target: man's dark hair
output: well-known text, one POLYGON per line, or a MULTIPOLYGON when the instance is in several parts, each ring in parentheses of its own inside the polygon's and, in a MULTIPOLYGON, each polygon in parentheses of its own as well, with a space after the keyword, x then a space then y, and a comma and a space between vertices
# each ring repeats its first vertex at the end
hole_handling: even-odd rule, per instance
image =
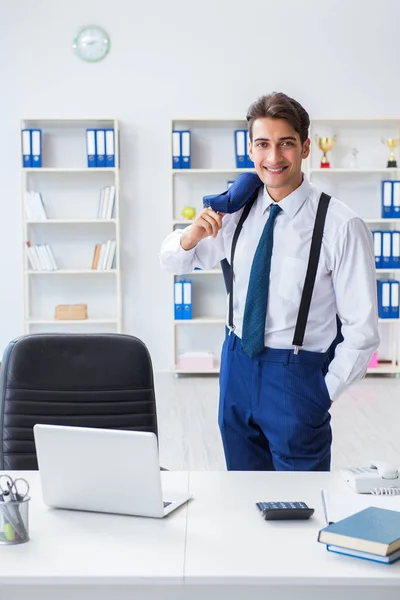
POLYGON ((302 145, 307 140, 310 123, 310 119, 306 110, 295 100, 283 93, 279 92, 274 92, 270 94, 262 96, 249 107, 246 117, 248 125, 250 140, 253 141, 253 124, 255 120, 260 118, 283 119, 287 120, 293 128, 299 134, 302 145))

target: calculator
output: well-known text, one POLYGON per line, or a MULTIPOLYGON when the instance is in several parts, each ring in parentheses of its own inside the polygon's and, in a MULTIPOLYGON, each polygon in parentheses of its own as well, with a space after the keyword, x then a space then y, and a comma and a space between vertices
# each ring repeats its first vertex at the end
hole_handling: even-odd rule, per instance
POLYGON ((309 508, 306 503, 297 501, 295 502, 257 502, 256 505, 265 520, 278 520, 309 519, 314 512, 314 508, 309 508))

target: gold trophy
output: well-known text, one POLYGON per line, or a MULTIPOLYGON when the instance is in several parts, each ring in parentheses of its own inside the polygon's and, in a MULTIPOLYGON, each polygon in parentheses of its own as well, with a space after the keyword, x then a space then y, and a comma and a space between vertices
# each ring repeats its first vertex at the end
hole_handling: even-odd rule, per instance
POLYGON ((390 151, 389 158, 387 165, 388 168, 397 168, 397 162, 396 158, 394 154, 394 149, 398 146, 399 140, 400 139, 394 138, 382 138, 382 143, 386 144, 388 147, 390 151))
POLYGON ((320 168, 329 168, 330 166, 326 153, 331 150, 334 146, 336 142, 336 135, 329 137, 320 137, 317 135, 315 135, 315 140, 320 149, 324 153, 321 159, 320 168))

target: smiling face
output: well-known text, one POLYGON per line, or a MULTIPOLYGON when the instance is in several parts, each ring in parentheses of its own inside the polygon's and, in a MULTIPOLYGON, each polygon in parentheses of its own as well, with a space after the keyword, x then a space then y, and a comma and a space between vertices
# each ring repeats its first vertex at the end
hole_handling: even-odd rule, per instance
POLYGON ((252 129, 252 141, 249 140, 249 154, 254 163, 258 175, 265 185, 270 196, 276 201, 282 200, 302 184, 302 160, 308 157, 310 150, 310 140, 308 139, 302 144, 299 135, 286 119, 259 118, 254 121, 252 129))

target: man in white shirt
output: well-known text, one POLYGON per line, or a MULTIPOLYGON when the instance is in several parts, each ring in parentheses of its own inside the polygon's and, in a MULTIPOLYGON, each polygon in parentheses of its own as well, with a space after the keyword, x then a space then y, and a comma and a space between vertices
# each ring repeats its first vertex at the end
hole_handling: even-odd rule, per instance
MULTIPOLYGON (((364 376, 370 359, 379 344, 375 264, 371 232, 361 218, 342 202, 332 197, 327 211, 318 266, 305 332, 304 342, 299 352, 292 344, 304 285, 317 209, 321 193, 301 172, 302 160, 308 157, 310 149, 308 113, 298 102, 280 92, 261 97, 248 110, 249 149, 261 186, 238 238, 234 254, 233 323, 224 343, 221 360, 219 422, 228 470, 330 470, 331 448, 330 406, 350 384, 364 376), (337 313, 341 318, 343 341, 336 346, 333 361, 328 351, 337 334, 337 313)), ((168 235, 159 254, 162 267, 177 274, 188 274, 195 268, 209 269, 225 258, 231 260, 232 240, 243 209, 225 215, 206 207, 190 226, 168 235)))

